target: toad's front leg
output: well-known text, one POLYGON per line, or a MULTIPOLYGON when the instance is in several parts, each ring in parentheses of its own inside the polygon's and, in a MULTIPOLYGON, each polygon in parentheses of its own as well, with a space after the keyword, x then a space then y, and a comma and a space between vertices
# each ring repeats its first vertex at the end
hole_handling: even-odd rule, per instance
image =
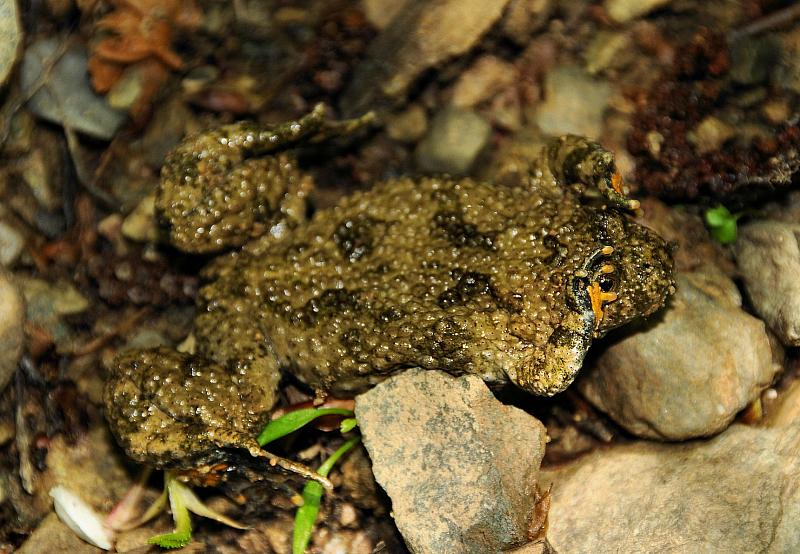
POLYGON ((600 193, 612 206, 628 210, 636 210, 639 206, 639 201, 626 197, 622 178, 616 168, 613 154, 598 144, 583 137, 572 135, 565 135, 550 140, 545 150, 548 165, 550 170, 561 185, 581 184, 589 188, 597 189, 600 193))

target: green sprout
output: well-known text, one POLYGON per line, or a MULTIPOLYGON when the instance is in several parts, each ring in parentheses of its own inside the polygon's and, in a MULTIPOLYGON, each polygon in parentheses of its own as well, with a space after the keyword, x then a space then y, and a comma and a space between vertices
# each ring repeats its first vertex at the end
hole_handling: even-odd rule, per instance
POLYGON ((724 205, 720 205, 709 209, 705 213, 705 220, 708 227, 713 238, 722 244, 730 244, 736 241, 738 232, 737 229, 737 221, 744 213, 732 214, 724 205))
MULTIPOLYGON (((168 500, 175 525, 174 532, 149 537, 147 543, 168 549, 181 548, 191 542, 192 532, 190 513, 209 518, 238 529, 248 528, 206 506, 200 500, 188 486, 179 481, 172 472, 166 471, 165 476, 165 487, 162 494, 135 524, 140 525, 154 517, 165 509, 168 500)), ((340 426, 341 433, 345 433, 354 429, 357 425, 353 410, 338 408, 309 408, 289 412, 267 424, 257 438, 257 442, 262 446, 298 430, 318 418, 327 415, 337 415, 345 417, 340 426)), ((308 481, 303 490, 303 503, 297 511, 293 536, 293 554, 303 554, 310 540, 319 511, 324 488, 318 481, 308 481)), ((323 477, 327 477, 333 466, 344 454, 355 446, 361 439, 360 435, 349 439, 326 460, 320 466, 317 473, 323 477)))
POLYGON ((165 488, 162 494, 141 518, 140 523, 147 521, 164 509, 168 497, 175 526, 174 532, 153 536, 148 539, 147 543, 170 549, 181 548, 190 542, 192 535, 190 512, 200 516, 209 518, 229 526, 239 529, 247 529, 247 527, 211 509, 200 500, 189 487, 179 481, 172 472, 166 471, 165 476, 165 488))
MULTIPOLYGON (((292 554, 304 554, 310 541, 315 523, 320 509, 323 492, 323 486, 318 481, 308 481, 303 490, 303 504, 297 509, 293 533, 292 554)), ((349 439, 326 460, 320 466, 316 472, 326 478, 334 465, 343 455, 354 447, 361 439, 360 435, 349 439)))
POLYGON ((343 434, 351 431, 358 425, 356 418, 353 417, 349 418, 343 419, 340 425, 340 430, 343 434))

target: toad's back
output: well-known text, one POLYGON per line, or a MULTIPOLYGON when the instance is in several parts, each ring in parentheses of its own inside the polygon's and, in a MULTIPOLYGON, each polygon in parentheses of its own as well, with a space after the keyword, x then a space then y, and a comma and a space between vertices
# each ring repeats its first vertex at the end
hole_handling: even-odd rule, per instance
MULTIPOLYGON (((303 380, 331 391, 356 391, 403 367, 415 366, 481 374, 488 380, 514 379, 527 368, 542 367, 547 345, 568 313, 568 281, 600 246, 599 210, 582 205, 570 189, 546 189, 546 194, 532 187, 498 187, 467 180, 429 179, 417 180, 403 179, 386 183, 348 198, 335 207, 318 212, 310 222, 279 242, 262 239, 216 262, 207 273, 211 281, 200 293, 208 311, 197 321, 200 338, 210 338, 217 348, 225 348, 226 340, 214 340, 225 312, 249 312, 248 318, 270 343, 282 364, 296 372, 303 380)), ((538 371, 542 393, 560 385, 567 375, 548 375, 538 371)))

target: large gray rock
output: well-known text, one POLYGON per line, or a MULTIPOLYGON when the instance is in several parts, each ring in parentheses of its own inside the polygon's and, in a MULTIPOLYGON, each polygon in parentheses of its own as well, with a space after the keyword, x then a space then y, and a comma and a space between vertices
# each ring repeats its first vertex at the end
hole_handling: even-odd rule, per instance
POLYGON ((800 426, 765 429, 735 425, 711 441, 698 441, 677 445, 640 442, 597 452, 547 476, 553 482, 548 539, 559 554, 595 552, 660 552, 696 554, 700 553, 739 552, 785 553, 800 552, 800 452, 800 426))
POLYGON ((545 445, 546 431, 539 421, 517 408, 506 406, 496 400, 481 379, 474 376, 454 377, 439 371, 413 369, 387 380, 356 399, 356 414, 378 483, 386 490, 392 501, 392 514, 410 550, 416 554, 452 552, 494 553, 525 543, 535 505, 537 476, 545 445))
POLYGON ((740 309, 740 298, 733 282, 719 273, 678 273, 676 293, 661 319, 613 344, 599 355, 594 364, 585 371, 576 385, 588 400, 633 434, 647 438, 678 440, 711 435, 725 429, 737 413, 758 396, 782 367, 773 357, 773 351, 763 323, 740 309))
POLYGON ((738 239, 735 245, 736 260, 748 294, 755 310, 787 347, 800 345, 800 270, 800 225, 778 221, 757 221, 741 227, 738 239))
POLYGON ((0 392, 4 389, 15 373, 24 345, 24 334, 25 306, 22 295, 11 279, 11 274, 0 268, 0 392))

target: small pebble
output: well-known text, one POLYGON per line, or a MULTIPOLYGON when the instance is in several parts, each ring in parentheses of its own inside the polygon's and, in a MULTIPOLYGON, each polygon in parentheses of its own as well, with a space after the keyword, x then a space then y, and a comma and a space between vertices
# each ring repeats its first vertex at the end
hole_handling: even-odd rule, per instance
POLYGON ((22 295, 13 281, 10 273, 0 268, 0 391, 2 391, 10 381, 16 371, 17 365, 21 356, 24 343, 24 337, 25 307, 22 295))
POLYGON ((448 107, 437 113, 432 122, 427 135, 419 144, 415 153, 417 164, 423 171, 456 175, 464 175, 468 173, 480 153, 487 144, 491 131, 491 126, 479 115, 471 111, 448 107))
POLYGON ((606 11, 611 18, 619 23, 623 23, 638 18, 647 14, 656 9, 661 8, 669 4, 671 0, 606 0, 604 6, 606 11))
POLYGON ((25 240, 21 233, 16 228, 4 221, 0 220, 0 265, 7 267, 12 266, 19 258, 25 246, 25 240))
POLYGON ((428 119, 424 108, 417 104, 413 104, 404 111, 388 117, 386 130, 389 137, 395 140, 406 143, 414 143, 424 136, 428 127, 428 119))

